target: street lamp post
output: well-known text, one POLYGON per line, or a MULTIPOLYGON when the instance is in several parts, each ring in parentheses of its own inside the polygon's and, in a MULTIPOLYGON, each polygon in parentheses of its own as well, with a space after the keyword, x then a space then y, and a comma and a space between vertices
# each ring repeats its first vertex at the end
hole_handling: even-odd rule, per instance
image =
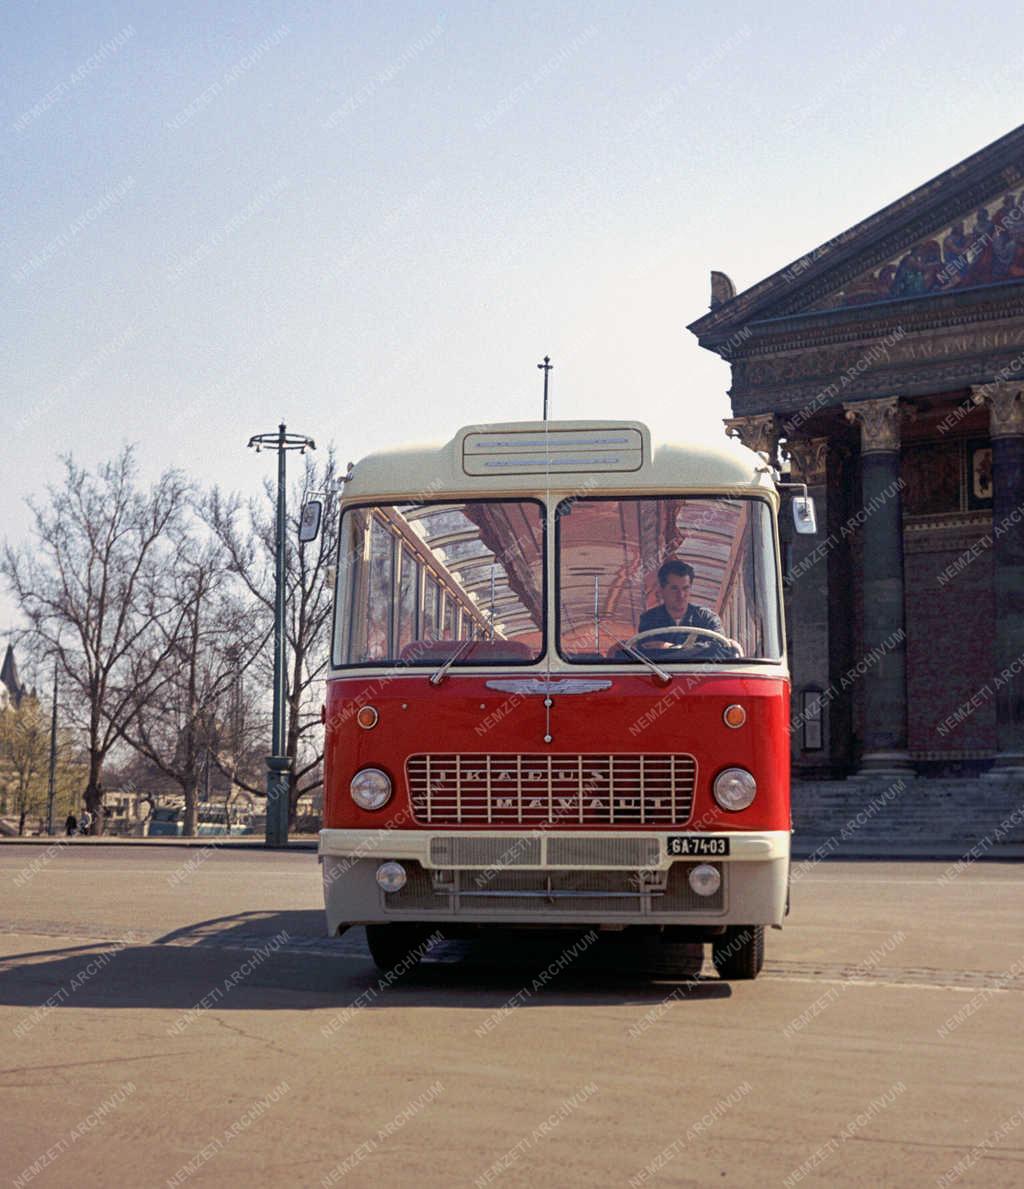
POLYGON ((263 448, 278 451, 275 582, 274 650, 272 754, 267 757, 267 788, 266 843, 267 847, 284 847, 288 841, 289 790, 290 757, 285 753, 286 743, 285 713, 286 709, 285 676, 286 671, 285 602, 286 512, 286 452, 292 450, 316 449, 313 439, 299 434, 288 434, 282 421, 276 433, 253 435, 247 444, 259 453, 263 448))
POLYGON ((58 662, 55 657, 54 664, 53 689, 52 700, 48 784, 47 815, 47 832, 49 836, 54 836, 54 807, 56 783, 57 736, 58 706, 58 662))

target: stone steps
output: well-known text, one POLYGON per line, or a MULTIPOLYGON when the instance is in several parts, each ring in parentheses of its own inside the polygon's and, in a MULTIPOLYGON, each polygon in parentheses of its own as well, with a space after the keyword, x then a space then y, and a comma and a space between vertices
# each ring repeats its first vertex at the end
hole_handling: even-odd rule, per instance
POLYGON ((804 856, 818 852, 833 857, 879 857, 907 855, 961 856, 975 847, 988 858, 1024 858, 1024 781, 990 781, 980 778, 938 779, 916 778, 899 787, 890 781, 793 781, 794 854, 804 856))

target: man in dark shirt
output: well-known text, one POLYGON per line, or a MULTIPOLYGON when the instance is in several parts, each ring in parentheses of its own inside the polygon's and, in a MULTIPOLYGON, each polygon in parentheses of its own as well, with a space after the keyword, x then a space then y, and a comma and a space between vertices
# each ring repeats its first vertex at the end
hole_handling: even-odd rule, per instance
MULTIPOLYGON (((644 611, 639 620, 638 633, 660 627, 676 626, 701 628, 725 635, 721 619, 708 608, 690 602, 690 594, 695 576, 695 569, 687 563, 674 559, 666 562, 659 568, 658 577, 662 604, 644 611)), ((681 645, 687 640, 684 632, 670 632, 662 636, 654 636, 640 642, 643 647, 681 645)), ((715 642, 709 636, 693 636, 694 646, 712 647, 721 652, 725 646, 720 642, 715 642)))

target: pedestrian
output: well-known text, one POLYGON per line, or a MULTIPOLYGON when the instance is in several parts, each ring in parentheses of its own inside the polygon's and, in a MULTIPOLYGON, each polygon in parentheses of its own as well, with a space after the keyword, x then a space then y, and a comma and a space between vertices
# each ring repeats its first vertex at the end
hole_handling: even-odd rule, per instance
POLYGON ((79 822, 79 832, 84 835, 88 834, 92 821, 92 815, 86 808, 82 813, 79 822))
POLYGON ((65 825, 65 832, 68 837, 74 836, 78 826, 78 822, 76 817, 73 812, 68 814, 65 825))

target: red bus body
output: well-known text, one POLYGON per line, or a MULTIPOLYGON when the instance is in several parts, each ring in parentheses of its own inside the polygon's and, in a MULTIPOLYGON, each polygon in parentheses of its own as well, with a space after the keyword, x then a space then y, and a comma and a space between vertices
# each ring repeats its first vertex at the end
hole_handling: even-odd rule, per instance
MULTIPOLYGON (((439 738, 462 741, 455 754, 513 756, 544 751, 556 757, 604 753, 596 741, 617 739, 624 755, 685 753, 696 757, 697 776, 692 814, 681 825, 697 820, 706 831, 790 830, 789 687, 785 679, 740 677, 717 674, 698 677, 684 693, 665 687, 647 674, 615 676, 605 692, 552 697, 555 745, 544 748, 545 712, 544 695, 489 690, 486 677, 450 678, 433 698, 415 697, 406 684, 416 678, 369 679, 363 677, 331 680, 328 685, 325 731, 325 783, 324 826, 337 829, 376 829, 379 815, 356 807, 346 792, 355 773, 366 766, 384 767, 398 790, 389 807, 389 815, 402 814, 406 829, 430 829, 458 823, 413 812, 406 770, 409 757, 436 752, 439 738), (711 795, 711 780, 722 768, 735 764, 759 773, 759 795, 752 806, 736 813, 720 809, 711 795), (723 710, 736 702, 748 709, 747 723, 738 732, 724 725, 723 710), (356 710, 370 704, 379 712, 379 724, 369 732, 356 724, 356 710), (481 732, 481 716, 497 719, 481 732)), ((542 824, 543 830, 577 829, 580 823, 568 812, 542 824)), ((461 823, 463 829, 495 829, 493 822, 461 823)), ((617 828, 643 830, 647 824, 620 822, 617 828)), ((583 808, 588 822, 599 810, 583 808)))

